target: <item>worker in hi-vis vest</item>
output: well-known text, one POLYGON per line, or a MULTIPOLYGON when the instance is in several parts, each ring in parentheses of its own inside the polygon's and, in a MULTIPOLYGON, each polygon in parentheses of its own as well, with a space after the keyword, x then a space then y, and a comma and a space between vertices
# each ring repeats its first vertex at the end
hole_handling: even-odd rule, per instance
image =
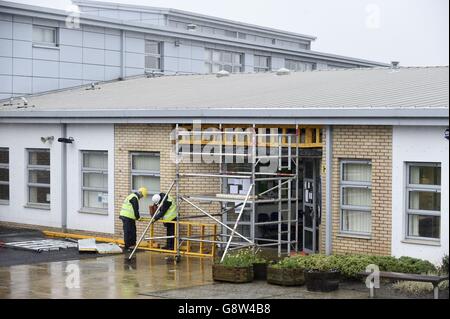
MULTIPOLYGON (((177 209, 176 202, 169 194, 161 206, 161 208, 157 215, 154 216, 154 221, 161 219, 168 222, 176 220, 177 216, 177 209)), ((161 201, 166 195, 164 192, 159 194, 155 194, 152 198, 154 205, 154 210, 159 206, 161 201)), ((174 236, 175 227, 174 223, 163 223, 167 230, 167 236, 174 236)), ((167 238, 167 246, 162 249, 168 250, 174 250, 174 238, 167 238)))
POLYGON ((120 218, 123 223, 124 240, 125 246, 125 251, 132 251, 132 247, 136 245, 136 220, 140 220, 139 205, 139 200, 148 196, 148 190, 142 186, 138 191, 131 194, 126 197, 123 203, 120 213, 120 218))

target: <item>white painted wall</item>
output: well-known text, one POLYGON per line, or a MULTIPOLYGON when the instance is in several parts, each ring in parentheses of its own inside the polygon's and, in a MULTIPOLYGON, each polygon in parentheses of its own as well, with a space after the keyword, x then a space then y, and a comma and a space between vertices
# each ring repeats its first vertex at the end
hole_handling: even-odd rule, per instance
MULTIPOLYGON (((0 124, 0 147, 9 148, 10 160, 10 200, 8 205, 0 205, 0 221, 54 227, 62 227, 61 176, 61 144, 56 141, 61 136, 61 125, 19 124, 0 124), (51 192, 51 201, 50 210, 44 210, 26 207, 27 199, 27 193, 26 180, 27 176, 26 165, 26 148, 50 148, 51 192), (43 144, 39 138, 46 136, 55 136, 55 141, 51 144, 43 144)), ((73 137, 76 141, 71 145, 67 144, 67 227, 71 229, 110 233, 114 233, 114 125, 67 125, 67 136, 73 137), (108 151, 108 186, 109 190, 108 203, 108 215, 80 213, 81 203, 81 150, 97 150, 108 151)))
POLYGON ((395 256, 408 256, 430 260, 435 263, 439 263, 444 255, 449 253, 449 145, 449 141, 444 138, 444 132, 447 127, 398 127, 393 127, 393 165, 392 188, 392 254, 395 256), (441 170, 442 174, 441 197, 441 240, 439 246, 416 244, 405 241, 405 211, 406 173, 405 162, 440 162, 442 166, 441 170))
POLYGON ((67 228, 71 229, 100 232, 105 233, 114 233, 114 125, 67 125, 67 136, 73 137, 76 141, 71 145, 67 145, 67 178, 68 182, 67 189, 68 194, 67 199, 67 228), (82 156, 81 151, 108 151, 108 215, 80 212, 82 204, 81 179, 81 174, 82 156))
POLYGON ((0 147, 4 147, 9 148, 10 190, 10 196, 9 205, 0 205, 0 221, 55 227, 61 227, 61 189, 60 185, 61 175, 61 161, 59 160, 61 155, 61 144, 54 141, 51 145, 42 143, 40 137, 53 136, 56 138, 61 136, 61 129, 59 125, 36 125, 2 124, 0 127, 0 147), (50 210, 37 209, 25 207, 27 203, 27 163, 26 148, 45 148, 50 149, 50 162, 51 168, 50 177, 51 189, 50 210))

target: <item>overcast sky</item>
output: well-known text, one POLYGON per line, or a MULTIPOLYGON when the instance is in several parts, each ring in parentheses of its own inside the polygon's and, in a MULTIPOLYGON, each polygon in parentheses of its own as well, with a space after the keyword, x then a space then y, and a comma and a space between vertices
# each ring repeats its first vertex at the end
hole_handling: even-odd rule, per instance
MULTIPOLYGON (((449 0, 441 0, 308 0, 109 0, 115 2, 172 8, 189 11, 270 27, 316 36, 318 38, 312 45, 313 50, 384 62, 400 61, 403 66, 419 66, 449 65, 449 0)), ((71 0, 13 0, 18 2, 62 9, 71 4, 71 0)))

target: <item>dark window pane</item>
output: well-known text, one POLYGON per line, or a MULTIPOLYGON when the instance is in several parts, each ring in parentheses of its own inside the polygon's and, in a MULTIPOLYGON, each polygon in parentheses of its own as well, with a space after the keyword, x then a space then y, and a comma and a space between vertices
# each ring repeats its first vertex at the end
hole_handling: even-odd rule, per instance
POLYGON ((32 183, 46 184, 50 184, 50 171, 43 171, 33 170, 29 172, 29 182, 32 183))
POLYGON ((9 169, 5 168, 0 168, 0 181, 7 182, 9 181, 9 169))
POLYGON ((415 191, 409 191, 409 209, 416 210, 440 211, 441 207, 441 194, 437 192, 415 191))
POLYGON ((4 149, 0 149, 0 164, 8 164, 9 162, 9 151, 4 149))
POLYGON ((9 185, 0 185, 0 200, 9 200, 9 185))
POLYGON ((410 178, 409 184, 435 185, 441 185, 441 167, 425 166, 410 166, 410 170, 409 174, 410 178))
POLYGON ((409 215, 408 222, 408 236, 419 237, 431 238, 440 239, 440 217, 438 216, 409 215))
POLYGON ((30 187, 29 190, 29 202, 31 203, 46 204, 50 204, 50 188, 46 187, 30 187))
POLYGON ((29 164, 32 165, 40 165, 49 166, 50 164, 50 152, 48 151, 30 151, 29 154, 29 164))

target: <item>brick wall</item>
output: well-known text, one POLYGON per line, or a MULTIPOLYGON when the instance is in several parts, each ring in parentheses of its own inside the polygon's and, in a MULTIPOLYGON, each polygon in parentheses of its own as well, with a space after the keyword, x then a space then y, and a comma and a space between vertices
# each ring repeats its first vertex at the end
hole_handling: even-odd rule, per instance
MULTIPOLYGON (((166 192, 174 180, 176 175, 176 166, 171 156, 173 145, 170 139, 172 130, 175 129, 173 125, 127 125, 115 125, 115 234, 123 237, 122 223, 119 217, 120 211, 124 198, 130 193, 131 187, 131 162, 130 152, 158 152, 160 155, 160 178, 161 192, 166 192)), ((199 177, 186 177, 181 179, 179 186, 179 190, 181 195, 192 194, 218 193, 220 188, 219 179, 199 177)), ((180 173, 190 172, 201 173, 218 173, 219 169, 217 164, 207 164, 201 163, 197 164, 185 163, 180 164, 180 173)), ((188 215, 201 215, 201 213, 184 202, 180 207, 180 216, 182 218, 188 215)), ((199 206, 209 212, 216 213, 220 206, 217 204, 199 204, 199 206)), ((165 229, 160 223, 155 228, 155 236, 165 236, 165 229)), ((138 236, 142 233, 147 223, 137 223, 137 230, 138 236)), ((203 218, 190 220, 196 222, 214 223, 210 218, 203 218)), ((176 190, 175 186, 171 193, 175 198, 176 190)), ((198 231, 198 228, 193 230, 194 235, 198 231)), ((180 228, 181 232, 184 233, 186 229, 180 228)))
MULTIPOLYGON (((334 126, 333 130, 332 189, 332 210, 333 232, 332 245, 334 254, 353 253, 364 253, 380 255, 391 255, 391 236, 392 196, 391 192, 392 176, 392 127, 388 126, 334 126), (344 159, 363 159, 372 161, 372 234, 370 239, 343 237, 340 233, 340 161, 344 159)), ((321 252, 325 252, 326 199, 325 184, 326 177, 324 173, 322 187, 323 187, 322 196, 323 213, 322 224, 320 231, 320 246, 321 252)), ((324 145, 323 164, 326 157, 324 145)))

